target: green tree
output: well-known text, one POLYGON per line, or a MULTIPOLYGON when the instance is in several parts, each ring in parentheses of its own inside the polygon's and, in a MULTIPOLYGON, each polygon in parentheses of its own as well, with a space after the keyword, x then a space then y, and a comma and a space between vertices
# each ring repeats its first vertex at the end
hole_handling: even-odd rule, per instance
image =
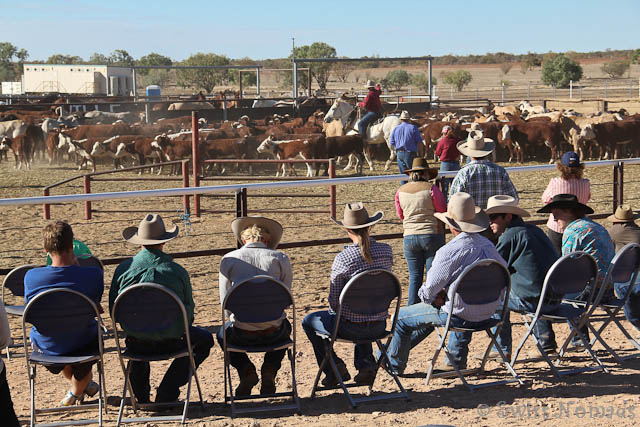
MULTIPOLYGON (((410 77, 410 84, 427 93, 429 92, 429 84, 427 76, 423 74, 412 74, 410 77)), ((432 85, 437 85, 437 79, 432 75, 432 85)))
MULTIPOLYGON (((336 49, 333 47, 323 42, 314 42, 314 44, 295 47, 290 59, 294 58, 336 58, 336 49)), ((312 78, 315 79, 321 91, 325 91, 330 76, 333 64, 329 63, 299 63, 299 66, 304 67, 310 67, 312 78)))
POLYGON ((636 49, 631 53, 631 57, 630 59, 631 63, 636 64, 640 63, 640 49, 636 49))
POLYGON ((630 69, 630 62, 622 60, 618 61, 614 61, 605 63, 601 67, 601 71, 607 75, 611 78, 618 78, 623 76, 626 71, 630 69))
POLYGON ((578 81, 582 78, 583 72, 582 67, 576 62, 571 60, 562 54, 554 54, 552 55, 548 55, 542 66, 542 73, 541 78, 542 82, 548 85, 561 88, 568 86, 570 81, 578 81))
POLYGON ((410 77, 407 71, 403 70, 393 70, 389 72, 381 82, 382 86, 394 88, 392 89, 396 90, 400 90, 404 87, 408 85, 410 81, 410 77))
POLYGON ((112 52, 109 58, 111 63, 114 65, 131 67, 134 65, 135 61, 127 51, 122 49, 117 49, 112 52))
POLYGON ((88 61, 88 63, 93 64, 98 64, 102 65, 103 64, 107 64, 111 63, 111 59, 103 54, 95 52, 90 57, 88 61))
MULTIPOLYGON (((246 70, 242 70, 242 83, 243 87, 253 86, 257 86, 257 77, 256 73, 254 69, 248 69, 246 70)), ((231 61, 233 65, 240 65, 249 66, 258 65, 257 61, 247 57, 242 58, 231 61)), ((230 79, 234 84, 239 85, 239 78, 241 70, 230 70, 230 79)))
POLYGON ((46 61, 47 64, 79 64, 84 62, 82 58, 78 56, 74 56, 61 54, 54 54, 49 57, 46 61))
MULTIPOLYGON (((157 53, 152 52, 147 55, 143 56, 134 62, 136 66, 169 66, 173 65, 172 59, 157 53)), ((141 69, 136 71, 141 75, 146 75, 150 73, 150 71, 161 71, 167 74, 167 70, 155 69, 141 69)), ((152 84, 159 84, 157 83, 149 83, 152 84)))
POLYGON ((455 72, 446 72, 443 77, 444 83, 455 86, 457 91, 463 91, 461 90, 473 80, 472 75, 469 71, 463 70, 459 70, 455 72))
POLYGON ((11 81, 17 79, 22 75, 23 64, 29 53, 24 49, 20 49, 8 42, 0 42, 0 79, 3 81, 11 81))
MULTIPOLYGON (((178 84, 183 87, 194 87, 196 90, 203 89, 207 91, 207 93, 211 93, 214 87, 226 83, 229 79, 229 72, 225 69, 215 70, 217 69, 187 69, 183 70, 178 70, 177 75, 178 84)), ((192 66, 221 66, 230 65, 230 60, 226 56, 209 53, 197 53, 192 55, 179 65, 192 66)))

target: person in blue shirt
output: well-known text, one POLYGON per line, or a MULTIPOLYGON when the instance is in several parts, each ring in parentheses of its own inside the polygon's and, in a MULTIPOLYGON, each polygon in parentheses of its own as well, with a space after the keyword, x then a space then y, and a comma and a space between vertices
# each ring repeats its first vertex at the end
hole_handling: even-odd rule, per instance
MULTIPOLYGON (((397 156, 398 166, 400 173, 404 173, 406 169, 411 169, 412 165, 413 159, 417 157, 418 146, 423 140, 421 135, 417 127, 411 123, 410 115, 407 111, 403 111, 399 117, 402 123, 393 129, 390 139, 390 144, 396 152, 397 156)), ((401 181, 403 186, 408 181, 401 181)))
MULTIPOLYGON (((47 225, 43 232, 44 248, 50 255, 53 263, 49 266, 29 270, 24 277, 25 295, 25 303, 29 303, 35 296, 44 291, 55 288, 67 288, 83 293, 99 306, 104 290, 103 271, 96 267, 81 267, 73 250, 73 232, 70 225, 60 220, 47 225)), ((31 330, 30 338, 35 351, 50 355, 65 356, 92 354, 98 347, 98 326, 96 320, 86 324, 79 324, 75 332, 62 335, 48 336, 41 333, 33 326, 31 330)), ((61 372, 71 383, 71 388, 61 402, 61 406, 70 406, 81 402, 85 395, 94 396, 99 390, 98 384, 92 381, 92 366, 95 362, 62 366, 45 367, 54 374, 61 372)))

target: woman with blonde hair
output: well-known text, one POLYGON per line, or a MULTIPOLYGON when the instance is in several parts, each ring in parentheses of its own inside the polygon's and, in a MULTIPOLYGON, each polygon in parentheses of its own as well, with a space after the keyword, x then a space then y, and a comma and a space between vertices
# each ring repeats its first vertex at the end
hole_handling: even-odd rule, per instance
MULTIPOLYGON (((370 228, 384 217, 380 210, 370 217, 362 203, 351 203, 346 205, 343 222, 331 219, 337 224, 344 228, 353 244, 347 246, 335 257, 331 272, 329 298, 330 310, 320 311, 308 314, 302 322, 303 328, 313 347, 319 365, 325 357, 324 339, 316 333, 330 335, 334 332, 339 297, 343 288, 352 277, 361 272, 372 269, 382 269, 391 270, 393 259, 391 245, 377 242, 370 235, 370 228)), ((339 331, 339 335, 348 339, 363 339, 378 336, 385 330, 386 324, 387 312, 364 315, 353 313, 347 305, 342 307, 339 331)), ((368 385, 372 383, 376 369, 376 362, 373 356, 371 343, 355 345, 354 364, 358 372, 354 379, 357 384, 368 385)), ((328 362, 324 367, 325 378, 321 381, 324 387, 335 386, 338 382, 328 362)), ((351 377, 344 362, 334 352, 333 357, 343 381, 348 381, 351 377)))
MULTIPOLYGON (((583 178, 584 164, 580 162, 579 156, 575 151, 565 152, 560 161, 556 161, 556 166, 562 176, 552 178, 549 183, 542 196, 542 201, 545 205, 551 202, 554 196, 560 194, 572 194, 577 196, 579 202, 586 205, 590 199, 590 183, 589 179, 583 178)), ((560 255, 562 251, 562 237, 564 228, 551 213, 547 222, 548 231, 547 233, 560 255)))

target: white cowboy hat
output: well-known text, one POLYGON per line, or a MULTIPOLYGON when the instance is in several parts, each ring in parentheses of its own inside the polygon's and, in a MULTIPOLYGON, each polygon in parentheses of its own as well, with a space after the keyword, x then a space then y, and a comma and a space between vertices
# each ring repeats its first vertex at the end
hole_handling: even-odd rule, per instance
POLYGON ((494 151, 495 147, 495 142, 489 138, 484 138, 481 130, 470 131, 467 139, 459 142, 457 146, 458 151, 464 155, 474 158, 484 157, 494 151))
POLYGON ((446 213, 436 213, 433 215, 441 221, 462 232, 477 233, 484 231, 489 227, 490 223, 488 215, 479 207, 475 205, 474 201, 471 195, 464 192, 457 192, 450 197, 446 213))
POLYGON ((343 220, 342 222, 335 219, 331 218, 333 222, 342 227, 349 229, 358 229, 370 226, 380 221, 383 217, 383 211, 377 211, 373 216, 369 216, 368 212, 361 202, 357 202, 355 203, 347 203, 345 206, 343 220))
POLYGON ((408 111, 404 110, 405 111, 402 111, 400 116, 399 117, 400 120, 411 120, 411 119, 410 115, 408 111))
POLYGON ((365 87, 368 88, 374 88, 375 86, 375 82, 372 80, 368 80, 365 87))
POLYGON ((257 216, 252 217, 240 217, 233 220, 231 224, 232 231, 234 234, 238 242, 242 243, 241 235, 244 230, 254 225, 264 228, 271 237, 267 245, 270 249, 275 249, 279 243, 282 237, 283 231, 281 224, 274 220, 265 217, 257 216))
POLYGON ((529 217, 531 216, 529 212, 517 206, 519 202, 514 197, 506 195, 496 195, 489 198, 487 204, 487 208, 485 211, 488 215, 495 214, 509 213, 523 217, 529 217))
POLYGON ((166 229, 163 221, 160 215, 156 214, 147 214, 141 221, 138 227, 133 226, 125 229, 122 233, 124 239, 130 243, 140 245, 155 245, 164 243, 176 237, 179 231, 177 226, 175 225, 169 230, 166 229))

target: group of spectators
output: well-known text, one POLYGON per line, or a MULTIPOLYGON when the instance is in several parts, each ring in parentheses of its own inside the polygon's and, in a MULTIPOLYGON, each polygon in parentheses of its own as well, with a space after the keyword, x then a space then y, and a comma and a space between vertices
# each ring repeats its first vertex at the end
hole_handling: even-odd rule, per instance
MULTIPOLYGON (((610 218, 610 231, 586 216, 594 211, 586 205, 590 196, 589 181, 582 177, 583 166, 574 152, 566 153, 558 164, 562 176, 552 179, 542 197, 543 206, 538 212, 550 213, 548 236, 537 226, 522 221, 531 214, 518 206, 518 194, 505 169, 488 159, 496 145, 476 129, 470 131, 467 139, 456 143, 455 150, 471 159, 452 180, 447 197, 432 181, 439 173, 422 158, 413 158, 411 167, 404 170, 410 180, 396 191, 395 206, 404 228, 404 253, 409 272, 407 306, 401 308, 388 352, 392 370, 403 375, 411 351, 452 313, 455 326, 480 326, 495 314, 501 301, 471 306, 452 295, 450 286, 465 268, 480 259, 493 259, 507 267, 512 276, 508 307, 513 310, 535 310, 547 271, 560 256, 580 249, 594 256, 598 264, 598 287, 616 250, 629 241, 640 243, 640 228, 633 221, 635 216, 629 206, 620 206, 610 218), (445 226, 454 237, 445 244, 445 226)), ((141 247, 138 253, 115 268, 109 292, 109 309, 122 291, 137 283, 154 282, 171 289, 185 305, 196 366, 207 358, 214 344, 212 332, 193 325, 195 307, 189 273, 164 252, 165 244, 178 236, 178 226, 166 227, 161 216, 148 213, 136 227, 128 227, 121 233, 126 242, 141 247)), ((307 314, 301 322, 319 365, 326 356, 321 334, 330 335, 335 330, 339 295, 350 278, 372 268, 392 270, 393 248, 370 237, 371 227, 383 218, 382 211, 370 215, 362 203, 346 204, 342 221, 335 221, 353 242, 336 255, 330 272, 329 309, 307 314)), ((277 248, 284 232, 281 225, 270 218, 244 217, 233 220, 231 230, 242 247, 223 256, 219 272, 220 303, 234 285, 257 275, 269 275, 291 288, 293 274, 289 257, 277 248)), ((75 244, 71 225, 58 221, 44 228, 44 247, 51 257, 51 265, 30 270, 25 277, 25 302, 51 287, 64 287, 84 293, 99 306, 104 289, 103 274, 99 268, 79 266, 75 251, 86 251, 75 244)), ((240 380, 235 395, 248 396, 259 382, 261 395, 276 393, 276 377, 286 350, 266 352, 259 374, 245 353, 231 352, 229 362, 237 370, 240 380)), ((289 336, 292 327, 286 317, 262 324, 237 321, 231 313, 228 323, 218 330, 217 339, 222 347, 223 327, 229 343, 240 345, 269 345, 289 336)), ((30 339, 34 350, 53 355, 73 355, 94 351, 97 345, 98 324, 80 325, 73 334, 46 337, 33 326, 30 339)), ((135 352, 151 354, 175 351, 185 348, 184 325, 178 319, 171 328, 159 334, 126 331, 126 345, 135 352)), ((386 328, 387 312, 360 315, 344 305, 337 335, 352 340, 375 338, 386 328)), ((92 381, 92 362, 49 370, 62 373, 72 385, 60 404, 73 405, 98 392, 98 385, 92 381)), ((154 402, 177 401, 181 387, 189 381, 189 359, 185 357, 174 360, 157 388, 154 402)), ((354 347, 355 384, 370 385, 375 378, 376 361, 371 344, 358 344, 354 347)), ((466 368, 471 333, 457 331, 451 335, 447 346, 451 357, 439 369, 466 368)), ((135 398, 143 404, 151 401, 148 362, 132 362, 130 378, 135 398)), ((550 323, 539 320, 534 333, 549 356, 557 357, 554 333, 550 323)), ((511 352, 511 326, 507 317, 497 342, 508 358, 511 352)), ((637 312, 638 298, 633 294, 624 312, 636 327, 640 327, 637 312)), ((3 368, 0 378, 1 404, 13 411, 3 368)), ((329 364, 325 364, 322 386, 335 386, 338 382, 329 364)), ((344 361, 331 354, 344 382, 352 377, 344 361)), ((563 295, 548 294, 543 309, 552 310, 563 299, 563 295)), ((5 315, 0 307, 0 346, 9 334, 5 315)), ((619 297, 630 284, 619 284, 605 298, 619 297)), ((444 136, 449 139, 451 130, 444 129, 444 136)), ((586 295, 572 295, 579 299, 586 295)))

